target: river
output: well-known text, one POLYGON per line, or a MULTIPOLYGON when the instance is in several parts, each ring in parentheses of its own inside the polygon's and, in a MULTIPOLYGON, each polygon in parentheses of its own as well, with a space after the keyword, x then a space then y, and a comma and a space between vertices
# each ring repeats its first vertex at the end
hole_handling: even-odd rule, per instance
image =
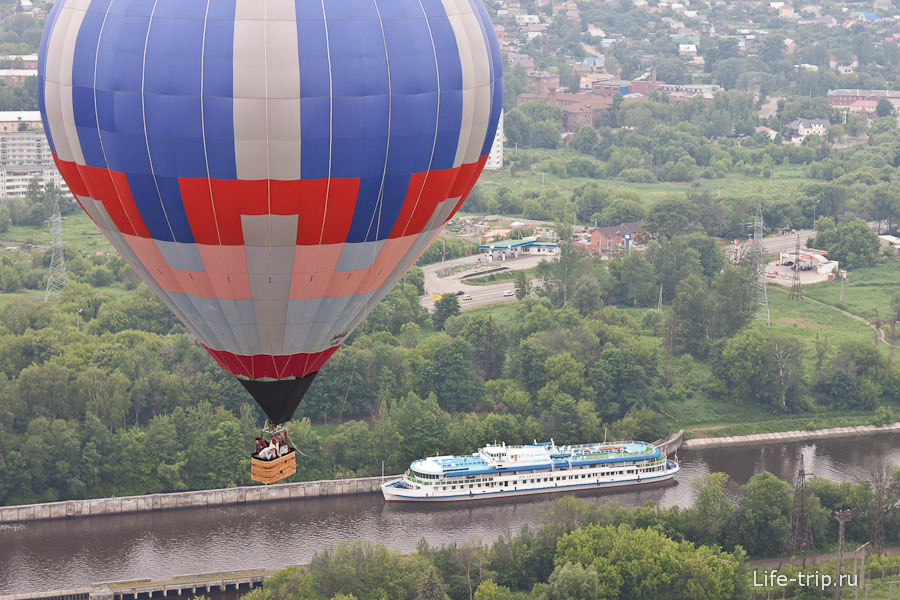
MULTIPOLYGON (((106 581, 145 578, 161 579, 173 575, 261 567, 276 567, 308 562, 315 552, 344 540, 369 539, 403 551, 412 551, 423 536, 432 546, 475 538, 490 544, 508 529, 515 533, 525 524, 537 524, 553 495, 502 501, 483 501, 443 506, 386 505, 378 494, 349 497, 262 503, 258 504, 37 522, 0 526, 0 594, 69 589, 106 581)), ((801 454, 808 474, 837 481, 862 479, 880 460, 900 465, 900 435, 881 436, 747 447, 680 452, 682 471, 674 482, 619 492, 588 492, 582 496, 597 503, 611 498, 628 505, 638 505, 652 499, 664 506, 692 504, 691 481, 706 473, 720 471, 731 474, 734 492, 754 474, 767 470, 790 482, 795 478, 801 454)))

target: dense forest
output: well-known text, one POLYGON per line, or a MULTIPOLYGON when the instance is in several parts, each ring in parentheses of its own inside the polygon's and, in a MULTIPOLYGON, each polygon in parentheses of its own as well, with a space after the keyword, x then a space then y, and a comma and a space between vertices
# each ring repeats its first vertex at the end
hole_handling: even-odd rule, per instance
MULTIPOLYGON (((554 502, 536 525, 524 527, 516 536, 508 533, 492 544, 469 539, 438 548, 421 541, 416 552, 406 557, 373 542, 345 542, 332 549, 319 552, 308 566, 283 570, 245 597, 249 600, 374 600, 382 598, 417 600, 679 600, 687 597, 697 600, 747 599, 751 592, 809 599, 834 597, 834 587, 822 589, 797 585, 796 571, 786 565, 779 570, 795 578, 786 588, 767 589, 753 588, 747 556, 778 555, 787 531, 795 498, 787 484, 768 473, 757 474, 740 489, 734 505, 727 474, 713 473, 701 477, 694 489, 694 507, 662 509, 652 505, 629 509, 612 502, 600 504, 567 496, 554 502)), ((866 541, 871 524, 873 491, 869 483, 839 484, 813 478, 807 498, 814 540, 835 539, 837 523, 830 515, 836 510, 849 508, 863 517, 854 520, 846 532, 847 540, 866 541)), ((870 573, 876 576, 883 569, 895 569, 900 562, 895 555, 871 555, 868 560, 870 573)), ((835 575, 835 564, 818 564, 815 571, 835 575)), ((889 540, 896 538, 896 524, 890 524, 889 540)))
MULTIPOLYGON (((298 463, 297 480, 358 475, 401 471, 415 458, 434 453, 467 453, 489 441, 518 443, 553 437, 559 443, 614 437, 654 440, 671 427, 659 404, 698 396, 757 407, 776 414, 808 411, 817 405, 869 410, 900 396, 900 373, 872 343, 851 340, 821 354, 814 373, 804 365, 804 350, 793 337, 751 326, 757 308, 752 268, 726 261, 722 246, 702 233, 686 215, 687 200, 665 200, 651 207, 648 222, 656 235, 646 253, 632 252, 601 261, 564 242, 559 260, 538 266, 537 284, 520 276, 516 284, 519 300, 505 315, 488 311, 461 314, 455 296, 446 296, 431 315, 418 302, 423 290, 422 272, 415 268, 372 313, 318 377, 289 426, 292 442, 309 457, 298 463), (706 365, 705 370, 671 368, 679 355, 706 365), (629 307, 654 307, 661 293, 666 311, 651 309, 632 314, 629 307)), ((0 307, 0 501, 4 504, 203 488, 247 483, 246 454, 261 417, 239 384, 223 372, 117 256, 97 253, 70 256, 70 280, 55 303, 8 298, 0 307)), ((2 279, 40 288, 47 269, 47 253, 6 253, 0 260, 2 279)), ((838 247, 849 242, 841 232, 857 225, 821 218, 821 239, 838 247)), ((879 260, 873 247, 852 250, 868 261, 879 260)))

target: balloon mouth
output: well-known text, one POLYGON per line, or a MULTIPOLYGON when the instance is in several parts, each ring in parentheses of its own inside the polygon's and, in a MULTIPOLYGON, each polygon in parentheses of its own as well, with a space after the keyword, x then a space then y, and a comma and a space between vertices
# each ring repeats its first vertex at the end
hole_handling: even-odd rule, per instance
POLYGON ((301 378, 282 379, 282 380, 267 379, 252 380, 239 377, 237 379, 245 388, 263 410, 273 424, 279 424, 290 420, 302 399, 312 383, 318 372, 314 372, 301 378))

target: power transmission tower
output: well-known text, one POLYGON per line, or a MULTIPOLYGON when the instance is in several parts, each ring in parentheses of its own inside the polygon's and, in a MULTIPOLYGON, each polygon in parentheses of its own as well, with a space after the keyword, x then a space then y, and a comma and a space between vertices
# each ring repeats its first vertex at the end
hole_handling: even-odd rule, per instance
POLYGON ((782 553, 781 561, 788 557, 790 562, 799 557, 804 570, 808 559, 815 564, 815 557, 808 506, 808 492, 805 486, 806 476, 802 454, 800 460, 800 465, 794 490, 794 507, 792 512, 790 526, 782 553))
POLYGON ((793 269, 792 284, 790 292, 789 299, 802 300, 802 295, 800 275, 800 255, 801 241, 798 233, 795 247, 795 251, 793 269))
POLYGON ((44 300, 57 296, 67 281, 67 272, 63 250, 62 233, 62 220, 57 197, 54 201, 54 208, 49 220, 50 226, 52 253, 45 296, 44 300))
POLYGON ((761 305, 760 318, 765 320, 766 325, 770 327, 770 316, 767 292, 765 266, 762 243, 764 222, 761 213, 761 205, 758 206, 756 216, 753 222, 754 230, 752 254, 753 262, 757 277, 756 279, 759 292, 759 301, 761 305))
POLYGON ((885 544, 884 523, 885 501, 885 492, 884 483, 883 470, 880 466, 873 481, 874 493, 874 499, 872 529, 870 541, 871 547, 876 554, 883 554, 885 544))
POLYGON ((838 581, 835 590, 835 598, 839 600, 842 598, 842 583, 841 579, 842 573, 842 563, 844 543, 845 539, 844 535, 845 529, 845 523, 852 519, 852 515, 849 509, 834 512, 834 518, 839 522, 838 545, 837 576, 838 581))

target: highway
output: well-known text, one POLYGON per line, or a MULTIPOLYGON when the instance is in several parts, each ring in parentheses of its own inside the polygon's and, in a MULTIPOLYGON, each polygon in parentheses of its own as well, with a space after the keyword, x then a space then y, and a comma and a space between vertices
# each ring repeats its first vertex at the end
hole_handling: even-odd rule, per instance
MULTIPOLYGON (((463 300, 463 295, 459 296, 460 310, 465 310, 489 305, 516 301, 516 297, 504 297, 504 292, 514 290, 514 283, 507 282, 484 286, 467 285, 460 278, 463 273, 445 278, 437 277, 437 271, 446 267, 465 264, 476 265, 479 257, 473 255, 423 267, 426 294, 420 298, 421 304, 430 312, 434 308, 431 293, 455 293, 461 290, 467 295, 471 296, 472 300, 463 300)), ((764 253, 786 252, 794 249, 799 234, 801 245, 805 245, 808 239, 814 235, 815 230, 798 230, 795 234, 769 236, 763 239, 764 253)), ((490 263, 491 268, 501 265, 514 269, 526 269, 536 266, 545 256, 525 256, 513 260, 490 263)), ((484 255, 480 255, 484 264, 484 255)))
POLYGON ((799 235, 802 247, 806 245, 807 240, 815 234, 815 230, 798 230, 795 234, 779 235, 771 236, 763 239, 763 248, 765 253, 785 252, 795 249, 798 235, 799 235))
MULTIPOLYGON (((471 296, 472 300, 463 300, 463 295, 459 296, 460 308, 464 310, 504 302, 514 302, 517 298, 504 296, 504 292, 514 291, 514 283, 508 282, 485 286, 468 285, 460 278, 463 273, 445 278, 438 277, 436 273, 442 268, 464 264, 477 265, 478 255, 466 257, 434 264, 423 267, 426 295, 421 297, 421 304, 430 311, 434 309, 431 293, 456 293, 461 290, 467 295, 471 296)), ((545 257, 533 256, 525 256, 506 261, 490 263, 490 267, 501 265, 515 270, 526 269, 536 266, 545 257)), ((484 264, 484 255, 480 255, 484 264)))

